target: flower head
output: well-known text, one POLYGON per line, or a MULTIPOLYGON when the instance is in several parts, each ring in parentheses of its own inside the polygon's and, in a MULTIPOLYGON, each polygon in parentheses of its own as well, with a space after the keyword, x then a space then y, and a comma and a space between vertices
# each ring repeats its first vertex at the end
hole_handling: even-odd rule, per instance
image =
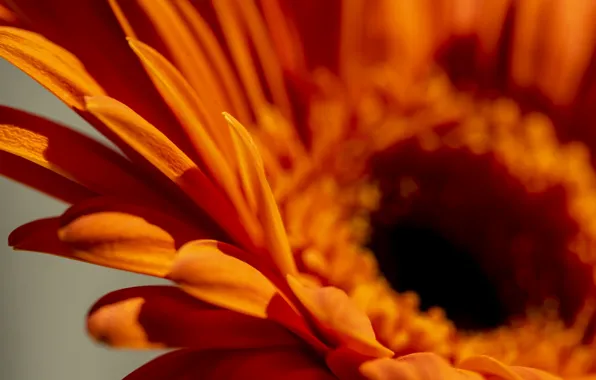
MULTIPOLYGON (((526 54, 538 35, 523 23, 545 10, 542 2, 485 2, 481 7, 468 2, 436 12, 425 2, 361 1, 299 2, 215 0, 77 2, 61 13, 59 0, 44 3, 22 0, 1 7, 0 55, 40 82, 114 143, 120 153, 52 121, 6 107, 0 108, 0 173, 73 205, 62 215, 30 222, 14 231, 8 241, 15 249, 37 251, 171 280, 175 286, 140 287, 116 291, 99 300, 89 313, 88 330, 95 339, 120 348, 179 348, 132 373, 128 379, 201 377, 210 378, 241 378, 254 371, 267 378, 374 379, 495 378, 555 378, 531 366, 569 377, 593 372, 590 346, 593 291, 591 237, 594 174, 584 144, 559 142, 556 127, 544 114, 528 113, 514 101, 490 95, 502 82, 479 80, 502 69, 496 64, 510 11, 517 14, 512 63, 513 89, 502 92, 515 98, 535 83, 550 100, 549 116, 564 118, 581 86, 579 78, 588 65, 589 50, 575 49, 562 61, 553 53, 540 67, 546 74, 561 70, 563 80, 532 75, 535 58, 526 54), (431 245, 420 252, 451 252, 420 231, 422 225, 438 229, 477 255, 476 259, 505 305, 485 303, 475 311, 469 307, 487 294, 422 312, 429 302, 425 289, 437 296, 443 287, 451 301, 467 291, 454 275, 439 283, 440 276, 461 264, 452 258, 409 253, 404 231, 431 245), (484 333, 469 333, 461 323, 501 322, 501 316, 522 315, 521 323, 484 333), (527 317, 525 309, 555 297, 569 315, 527 317), (474 38, 474 75, 466 76, 467 39, 474 38), (434 270, 408 271, 408 264, 421 258, 434 270), (400 291, 421 276, 419 295, 400 291), (533 342, 545 352, 522 355, 533 342), (330 30, 324 33, 309 24, 318 19, 330 30), (407 254, 393 255, 394 243, 407 254)), ((576 20, 574 34, 583 38, 593 8, 575 1, 571 11, 557 5, 556 29, 576 20)), ((567 49, 573 46, 553 32, 548 43, 567 49)), ((585 137, 578 128, 569 129, 569 137, 585 137)))

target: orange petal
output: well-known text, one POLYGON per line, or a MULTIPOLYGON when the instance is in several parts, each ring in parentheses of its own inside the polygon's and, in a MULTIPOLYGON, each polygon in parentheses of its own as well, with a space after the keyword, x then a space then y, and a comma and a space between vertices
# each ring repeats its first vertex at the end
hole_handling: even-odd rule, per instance
POLYGON ((105 91, 109 95, 126 104, 163 132, 186 152, 185 140, 180 135, 179 126, 149 81, 137 59, 130 50, 123 34, 107 2, 98 1, 46 0, 42 2, 36 0, 10 1, 9 8, 16 13, 26 26, 46 37, 54 43, 69 51, 83 63, 86 70, 105 91))
POLYGON ((523 88, 527 88, 535 84, 539 66, 541 61, 539 45, 543 34, 541 30, 545 22, 548 12, 543 12, 548 3, 538 0, 527 0, 516 4, 515 14, 513 39, 511 49, 510 73, 514 84, 523 88))
POLYGON ((139 348, 170 347, 185 347, 197 349, 232 349, 295 346, 301 343, 297 337, 276 323, 217 308, 199 301, 183 292, 179 288, 170 286, 146 286, 119 290, 102 297, 93 307, 88 316, 88 330, 95 339, 116 347, 139 348))
POLYGON ((315 323, 330 343, 338 347, 347 347, 363 355, 375 357, 382 357, 393 356, 393 352, 377 341, 370 321, 367 316, 354 305, 346 294, 339 289, 331 287, 319 288, 309 288, 303 285, 292 276, 287 276, 288 283, 296 296, 313 317, 315 323))
MULTIPOLYGON (((537 369, 524 367, 510 366, 511 370, 521 377, 521 379, 526 380, 561 380, 561 378, 537 369)), ((576 378, 575 380, 590 380, 590 378, 594 379, 593 374, 592 376, 588 375, 587 377, 576 378)))
POLYGON ((263 10, 263 15, 268 26, 269 30, 275 31, 271 36, 274 47, 282 65, 285 69, 291 72, 303 72, 307 69, 304 54, 303 47, 296 30, 295 26, 284 14, 279 0, 261 0, 260 4, 263 10))
POLYGON ((209 176, 215 180, 226 193, 238 211, 243 224, 255 241, 258 241, 260 234, 255 218, 249 210, 239 190, 234 171, 237 160, 232 144, 229 128, 225 127, 225 121, 219 117, 215 120, 211 116, 213 112, 206 109, 202 101, 176 68, 155 50, 140 42, 130 39, 130 43, 133 50, 139 57, 156 86, 183 126, 194 147, 201 158, 209 176))
POLYGON ((225 95, 216 74, 211 68, 200 42, 195 37, 185 21, 185 16, 183 12, 178 6, 180 1, 173 2, 159 1, 122 1, 112 0, 111 5, 120 22, 127 33, 127 37, 142 41, 156 49, 174 64, 188 82, 195 90, 200 91, 207 95, 204 99, 210 109, 215 112, 214 116, 223 109, 229 109, 225 95))
POLYGON ((266 101, 262 86, 249 47, 247 39, 243 32, 239 17, 230 0, 213 1, 213 5, 223 32, 233 60, 237 69, 252 108, 256 113, 265 106, 266 101))
POLYGON ((369 361, 360 366, 360 371, 367 379, 374 380, 392 380, 396 379, 405 380, 428 380, 443 379, 466 380, 482 380, 484 378, 478 374, 460 370, 454 368, 444 359, 433 353, 417 353, 394 359, 385 358, 369 361))
POLYGON ((159 197, 144 183, 141 176, 131 163, 119 154, 94 140, 66 127, 28 113, 14 109, 0 106, 0 149, 25 159, 81 184, 85 186, 92 191, 99 194, 124 196, 144 200, 150 203, 163 203, 159 197))
MULTIPOLYGON (((0 27, 0 56, 13 64, 51 91, 61 100, 76 111, 119 147, 124 152, 134 159, 139 159, 134 154, 130 155, 130 150, 101 124, 96 119, 85 113, 85 96, 102 95, 106 93, 87 72, 77 57, 38 34, 21 29, 10 27, 0 27)), ((172 120, 169 124, 177 124, 172 120)), ((184 141, 182 138, 176 141, 184 141)))
POLYGON ((246 33, 250 38, 255 50, 273 101, 276 107, 278 107, 287 119, 292 120, 292 115, 291 106, 285 86, 282 68, 273 46, 270 35, 278 33, 277 29, 269 31, 266 28, 265 22, 254 0, 249 0, 245 1, 234 1, 238 19, 243 19, 246 29, 246 33))
POLYGON ((246 263, 224 253, 216 246, 210 242, 195 241, 183 246, 179 251, 168 278, 176 282, 188 293, 205 302, 245 314, 261 318, 266 318, 268 305, 275 296, 279 296, 277 289, 272 283, 256 269, 246 263))
POLYGON ((67 203, 75 203, 91 197, 97 196, 96 194, 81 185, 51 171, 35 164, 29 161, 5 152, 0 151, 0 174, 51 196, 67 203))
POLYGON ((112 129, 117 135, 145 158, 167 177, 179 186, 196 204, 204 210, 228 233, 240 243, 247 246, 251 244, 246 235, 245 229, 239 222, 235 211, 224 196, 205 175, 190 158, 186 155, 164 135, 133 111, 118 101, 107 97, 94 97, 87 99, 87 109, 112 129))
POLYGON ((72 251, 71 257, 95 264, 128 271, 162 277, 167 274, 176 254, 174 239, 164 230, 137 216, 115 212, 102 212, 94 214, 85 215, 69 223, 58 231, 58 235, 61 241, 68 245, 72 251))
POLYGON ((211 225, 206 225, 200 226, 192 221, 186 221, 183 215, 177 216, 175 210, 158 210, 130 200, 113 197, 95 197, 76 204, 69 208, 60 218, 62 226, 66 225, 83 216, 104 212, 114 212, 127 214, 140 217, 149 223, 154 225, 164 230, 174 239, 176 248, 180 247, 186 243, 193 240, 208 238, 214 239, 218 237, 219 232, 211 225))
MULTIPOLYGON (((129 37, 129 44, 142 63, 156 87, 175 114, 185 129, 186 133, 194 144, 195 149, 200 153, 207 165, 211 165, 212 174, 217 178, 218 170, 223 170, 228 176, 232 176, 230 164, 226 165, 224 154, 234 163, 233 151, 231 147, 230 132, 222 126, 223 120, 214 117, 213 111, 206 108, 205 100, 199 96, 187 81, 186 77, 180 72, 164 57, 158 51, 139 41, 129 37), (213 141, 217 142, 216 146, 213 141)), ((220 178, 224 186, 231 178, 220 178)), ((224 108, 218 105, 217 116, 224 108)), ((204 98, 211 96, 210 92, 205 92, 204 98)))
POLYGON ((467 370, 477 372, 486 376, 494 376, 500 379, 507 380, 556 380, 561 378, 542 371, 530 368, 520 367, 508 366, 488 356, 475 356, 464 359, 457 367, 467 370))
POLYGON ((271 263, 264 260, 262 256, 251 253, 228 244, 213 240, 198 240, 189 244, 191 244, 210 249, 216 250, 241 261, 256 269, 279 290, 281 297, 274 297, 267 307, 267 318, 279 323, 300 337, 318 352, 324 354, 330 350, 313 332, 302 316, 299 314, 294 305, 297 301, 293 295, 286 281, 283 281, 275 269, 271 267, 271 263))
POLYGON ((103 90, 85 71, 80 61, 70 53, 35 33, 12 27, 0 27, 0 56, 19 68, 57 96, 69 106, 79 109, 84 109, 84 96, 105 94, 103 90))
POLYGON ((189 28, 193 32, 194 38, 204 47, 205 52, 208 56, 207 61, 221 79, 221 84, 225 89, 230 107, 227 111, 236 115, 242 120, 250 121, 248 105, 237 77, 220 43, 217 38, 213 28, 213 23, 208 23, 203 16, 207 12, 202 8, 205 6, 209 7, 208 3, 201 4, 201 9, 194 7, 191 0, 179 0, 175 4, 179 9, 180 13, 187 23, 189 28))
POLYGON ((332 380, 336 379, 313 354, 303 349, 292 348, 280 349, 235 350, 234 351, 220 350, 194 352, 190 350, 177 351, 160 357, 140 368, 123 380, 178 380, 199 378, 203 380, 242 379, 256 378, 261 379, 308 380, 332 380))
POLYGON ((481 373, 494 375, 500 378, 510 380, 521 380, 522 378, 515 373, 511 368, 496 360, 487 356, 475 356, 464 359, 457 367, 464 369, 481 373))
POLYGON ((265 243, 269 254, 282 275, 297 273, 296 265, 290 247, 285 229, 274 197, 265 175, 262 160, 254 143, 245 128, 235 119, 231 115, 223 113, 232 129, 232 134, 238 154, 239 159, 249 164, 240 168, 244 170, 241 174, 243 187, 245 194, 253 194, 258 208, 259 217, 264 227, 265 243))

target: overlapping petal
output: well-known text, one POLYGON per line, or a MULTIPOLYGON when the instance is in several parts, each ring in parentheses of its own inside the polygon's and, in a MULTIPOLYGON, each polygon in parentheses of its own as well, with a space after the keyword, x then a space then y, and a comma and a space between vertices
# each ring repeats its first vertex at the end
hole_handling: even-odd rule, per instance
POLYGON ((241 243, 250 246, 246 230, 239 222, 229 200, 221 192, 208 178, 198 166, 162 133, 129 108, 116 100, 106 97, 87 98, 86 105, 87 109, 108 125, 111 129, 164 175, 180 187, 192 200, 222 226, 227 232, 241 243))
POLYGON ((0 27, 0 56, 15 65, 48 89, 68 105, 80 110, 84 110, 84 96, 93 95, 101 95, 105 92, 90 75, 85 71, 81 62, 69 52, 51 42, 42 36, 33 32, 11 27, 0 27))
POLYGON ((44 193, 57 199, 67 203, 75 203, 98 195, 83 186, 71 180, 44 168, 30 161, 0 150, 0 174, 44 193))
POLYGON ((148 286, 118 290, 103 297, 91 309, 88 319, 88 330, 94 338, 115 347, 132 348, 151 348, 159 346, 177 348, 183 347, 203 350, 216 349, 249 349, 271 347, 299 346, 301 340, 277 323, 267 320, 253 317, 223 309, 201 302, 185 293, 177 287, 167 286, 148 286))
POLYGON ((343 291, 333 287, 322 288, 318 287, 310 288, 303 285, 295 278, 288 276, 288 282, 295 295, 311 314, 315 322, 320 328, 327 339, 337 346, 350 348, 358 353, 372 357, 393 357, 393 352, 382 345, 378 342, 368 317, 357 308, 343 291))
POLYGON ((489 357, 479 356, 471 358, 455 367, 444 359, 435 354, 429 353, 417 353, 393 359, 378 359, 364 363, 360 368, 362 374, 371 380, 392 380, 397 379, 410 380, 426 380, 443 379, 466 380, 481 380, 485 379, 504 380, 556 380, 560 378, 539 370, 524 367, 508 366, 489 357))
MULTIPOLYGON (((147 77, 143 73, 142 67, 126 43, 125 36, 110 8, 108 2, 98 1, 78 1, 74 3, 69 0, 51 0, 42 2, 25 0, 7 1, 7 7, 18 16, 24 28, 44 36, 53 44, 69 51, 83 64, 88 75, 96 80, 107 94, 127 104, 151 123, 155 125, 185 151, 187 146, 181 135, 179 127, 171 113, 163 103, 147 77), (104 54, 107 50, 111 54, 104 54)), ((85 95, 98 95, 97 92, 85 95)))
POLYGON ((86 187, 89 191, 97 194, 112 195, 144 200, 149 203, 157 205, 164 202, 149 186, 149 179, 121 155, 96 141, 64 126, 22 111, 5 107, 0 107, 0 150, 22 158, 65 177, 86 187))
MULTIPOLYGON (((297 170, 281 179, 301 192, 304 180, 319 169, 299 162, 307 162, 304 142, 280 142, 294 139, 291 124, 293 107, 288 98, 283 69, 298 77, 321 63, 348 83, 333 90, 350 92, 341 111, 325 103, 318 112, 341 120, 313 139, 321 166, 333 155, 332 145, 350 132, 352 120, 370 115, 370 125, 384 129, 382 100, 366 92, 368 67, 378 63, 379 46, 387 46, 387 40, 364 45, 364 33, 379 33, 396 45, 382 58, 408 72, 396 88, 382 90, 389 102, 399 99, 414 73, 439 41, 426 27, 419 39, 413 38, 423 16, 394 26, 388 15, 377 15, 378 26, 363 21, 364 2, 280 4, 275 1, 225 0, 212 2, 218 30, 216 36, 190 1, 78 2, 73 9, 84 15, 98 15, 81 35, 74 33, 86 19, 67 17, 56 8, 65 0, 52 0, 37 8, 34 1, 21 0, 5 10, 0 3, 0 24, 12 24, 15 13, 34 31, 0 26, 0 54, 44 85, 116 143, 131 161, 61 126, 16 111, 0 129, 1 171, 66 201, 79 203, 60 217, 39 220, 18 228, 9 239, 15 249, 36 250, 105 266, 171 279, 178 287, 148 287, 120 290, 101 299, 90 312, 87 326, 92 336, 113 346, 135 348, 177 347, 192 348, 167 354, 130 375, 128 379, 240 378, 253 377, 300 379, 365 378, 374 379, 556 379, 546 373, 522 367, 510 367, 488 357, 469 357, 455 367, 436 355, 424 353, 391 359, 394 353, 377 340, 371 321, 340 289, 319 286, 317 277, 309 287, 301 283, 294 255, 302 252, 302 265, 325 268, 330 251, 346 249, 351 256, 359 239, 346 230, 347 216, 339 211, 326 209, 310 221, 298 217, 288 223, 300 234, 304 230, 313 242, 290 241, 271 184, 287 166, 297 170), (247 129, 230 115, 220 111, 237 111, 242 120, 263 128, 254 135, 263 138, 266 157, 276 165, 274 178, 268 178, 260 153, 247 129), (315 18, 325 18, 331 32, 322 36, 308 25, 315 18), (333 229, 339 230, 337 248, 329 243, 333 229), (18 169, 30 167, 34 162, 33 175, 19 174, 18 169), (278 17, 291 14, 293 19, 281 27, 278 17), (109 60, 95 45, 111 49, 109 60), (227 55, 236 63, 235 69, 227 66, 227 55)), ((540 66, 548 76, 544 79, 532 71, 539 56, 531 49, 539 35, 535 29, 514 38, 528 49, 516 48, 512 60, 514 82, 523 86, 538 83, 547 92, 557 92, 556 102, 567 103, 577 89, 579 72, 589 63, 588 50, 569 49, 567 58, 555 58, 540 66), (551 75, 562 66, 562 79, 551 75)), ((506 16, 504 8, 494 6, 499 22, 474 26, 476 6, 469 4, 461 15, 448 14, 436 29, 446 28, 446 34, 466 34, 479 27, 482 60, 493 55, 499 25, 506 16)), ((575 30, 585 29, 590 17, 561 10, 556 27, 576 21, 575 30)), ((328 270, 325 281, 347 275, 355 262, 371 268, 363 259, 328 270)), ((389 3, 392 11, 419 14, 424 5, 389 3)), ((294 213, 318 213, 323 200, 315 199, 307 211, 298 210, 304 203, 292 203, 294 213)), ((534 1, 519 7, 517 22, 533 14, 534 1)), ((551 36, 553 46, 568 47, 570 36, 551 36)), ((384 332, 395 326, 385 320, 380 323, 384 332)), ((383 87, 376 76, 369 87, 383 87)), ((356 146, 354 156, 364 157, 356 146)), ((286 198, 290 190, 279 187, 286 198)))
POLYGON ((209 351, 197 353, 191 350, 178 351, 161 357, 130 374, 125 380, 140 380, 161 379, 165 378, 179 380, 197 377, 207 380, 234 379, 256 377, 264 379, 278 379, 299 380, 303 379, 324 380, 332 380, 336 378, 321 367, 319 362, 308 353, 300 349, 258 349, 256 350, 221 351, 209 351))
POLYGON ((187 244, 180 250, 168 277, 179 284, 185 291, 206 302, 249 315, 262 318, 267 318, 267 309, 273 298, 281 296, 274 285, 256 269, 246 263, 224 253, 213 242, 202 242, 198 241, 187 244))

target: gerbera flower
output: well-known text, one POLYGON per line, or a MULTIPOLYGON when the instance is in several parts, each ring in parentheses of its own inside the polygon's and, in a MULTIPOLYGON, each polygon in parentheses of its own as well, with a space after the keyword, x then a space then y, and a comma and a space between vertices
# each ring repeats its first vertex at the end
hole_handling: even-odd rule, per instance
MULTIPOLYGON (((37 251, 173 280, 175 287, 142 287, 117 291, 100 300, 90 311, 88 327, 93 337, 113 346, 181 348, 132 373, 129 378, 184 378, 193 374, 211 378, 239 378, 258 370, 260 377, 370 379, 458 377, 549 378, 553 376, 516 365, 530 363, 563 375, 583 375, 592 370, 588 302, 593 286, 590 250, 590 216, 581 206, 591 201, 592 171, 582 144, 561 145, 545 115, 524 115, 513 101, 480 97, 479 92, 466 93, 451 84, 441 69, 428 70, 435 52, 455 34, 474 35, 475 7, 454 7, 457 17, 443 19, 435 38, 418 27, 428 21, 423 2, 341 2, 212 1, 121 1, 68 3, 55 0, 43 4, 15 0, 1 10, 0 55, 40 82, 113 142, 124 155, 53 122, 17 110, 2 108, 0 124, 1 173, 74 205, 61 216, 34 221, 16 230, 8 240, 16 249, 37 251), (465 307, 486 298, 486 293, 477 294, 458 309, 444 304, 448 318, 438 307, 421 314, 417 294, 394 292, 408 288, 407 261, 419 255, 398 255, 398 266, 387 265, 396 234, 416 234, 428 242, 419 225, 436 228, 474 252, 501 299, 511 298, 506 311, 489 303, 478 309, 493 311, 486 316, 472 314, 465 307), (541 315, 514 327, 468 336, 455 329, 498 322, 554 296, 573 325, 570 329, 541 315), (562 268, 539 267, 532 257, 538 234, 554 236, 539 251, 562 268), (305 14, 311 23, 319 17, 330 30, 325 34, 305 23, 305 14), (464 192, 474 169, 481 190, 464 192), (520 223, 510 236, 495 221, 520 223), (573 284, 564 286, 558 278, 563 270, 573 274, 573 284), (532 342, 543 350, 527 357, 520 355, 532 342), (563 190, 565 203, 546 191, 552 187, 563 190), (502 196, 509 208, 486 207, 502 196), (526 133, 512 133, 513 127, 526 122, 526 133), (465 226, 486 226, 470 233, 465 226), (453 167, 463 171, 455 181, 453 167), (503 280, 503 271, 516 280, 503 280)), ((507 13, 504 6, 488 32, 479 58, 486 64, 507 13)), ((427 279, 419 289, 423 308, 436 301, 423 292, 444 287, 436 278, 427 279)), ((570 101, 574 92, 557 81, 556 102, 570 101)), ((430 256, 435 261, 453 268, 452 261, 430 256)), ((448 295, 459 296, 466 289, 457 288, 448 295)))

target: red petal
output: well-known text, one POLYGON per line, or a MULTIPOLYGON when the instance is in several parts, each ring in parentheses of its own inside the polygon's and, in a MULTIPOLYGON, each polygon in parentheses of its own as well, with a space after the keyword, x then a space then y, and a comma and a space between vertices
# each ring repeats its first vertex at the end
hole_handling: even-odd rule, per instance
POLYGON ((335 348, 345 347, 353 350, 363 355, 374 357, 391 357, 394 353, 377 341, 369 318, 360 310, 356 307, 345 293, 339 289, 331 287, 314 287, 310 288, 301 284, 298 280, 291 276, 287 276, 288 282, 294 293, 301 303, 307 309, 319 330, 331 344, 335 348))
POLYGON ((325 366, 308 352, 297 349, 267 349, 265 350, 212 351, 201 352, 181 351, 165 355, 142 367, 131 374, 124 380, 161 380, 166 379, 171 380, 194 379, 209 380, 236 379, 240 380, 249 379, 276 380, 282 379, 287 380, 332 380, 337 378, 331 374, 325 366))
POLYGON ((89 314, 88 327, 92 336, 113 346, 138 348, 158 345, 170 347, 186 347, 196 349, 234 349, 300 345, 300 340, 283 327, 274 322, 251 317, 212 306, 199 301, 188 295, 176 287, 166 286, 147 286, 119 290, 105 296, 95 304, 89 314))
POLYGON ((59 218, 47 218, 33 221, 23 225, 14 230, 9 236, 8 240, 8 244, 16 250, 21 250, 48 253, 62 256, 69 255, 70 251, 69 247, 59 240, 57 232, 60 227, 60 222, 59 218))
POLYGON ((94 115, 103 121, 116 134, 164 175, 181 188, 201 209, 205 211, 224 228, 228 233, 246 246, 252 246, 246 233, 246 229, 239 222, 236 211, 222 192, 189 157, 162 133, 127 106, 109 97, 93 97, 87 99, 87 109, 94 115))
POLYGON ((200 225, 194 221, 187 221, 183 215, 177 215, 176 210, 153 209, 144 205, 137 204, 127 199, 123 199, 115 197, 95 197, 76 204, 69 208, 60 218, 62 227, 83 216, 104 212, 118 212, 141 217, 146 221, 161 228, 166 231, 174 238, 177 248, 192 240, 207 238, 215 238, 222 237, 223 233, 213 224, 209 224, 203 220, 204 224, 200 225))
POLYGON ((83 186, 32 162, 5 152, 0 151, 0 174, 65 202, 70 203, 75 203, 93 197, 97 195, 83 186))
POLYGON ((81 216, 60 229, 58 233, 59 238, 71 248, 73 258, 86 261, 95 264, 133 272, 161 277, 168 273, 176 255, 175 242, 171 235, 159 227, 138 216, 117 212, 102 212, 81 216))
POLYGON ((178 350, 163 355, 149 362, 136 370, 124 378, 124 380, 191 380, 196 378, 196 352, 191 350, 178 350))
POLYGON ((111 10, 108 2, 89 0, 74 1, 70 0, 21 0, 12 2, 10 7, 22 20, 26 21, 28 27, 68 50, 83 62, 86 70, 106 91, 110 95, 127 104, 164 132, 181 147, 185 147, 185 142, 180 133, 178 125, 146 76, 142 67, 128 46, 125 36, 111 10))
POLYGON ((154 193, 144 180, 146 180, 131 163, 115 151, 76 131, 43 118, 18 110, 7 107, 0 106, 0 149, 28 160, 82 184, 95 193, 100 194, 124 196, 139 200, 146 200, 149 204, 162 203, 158 195, 154 193))

